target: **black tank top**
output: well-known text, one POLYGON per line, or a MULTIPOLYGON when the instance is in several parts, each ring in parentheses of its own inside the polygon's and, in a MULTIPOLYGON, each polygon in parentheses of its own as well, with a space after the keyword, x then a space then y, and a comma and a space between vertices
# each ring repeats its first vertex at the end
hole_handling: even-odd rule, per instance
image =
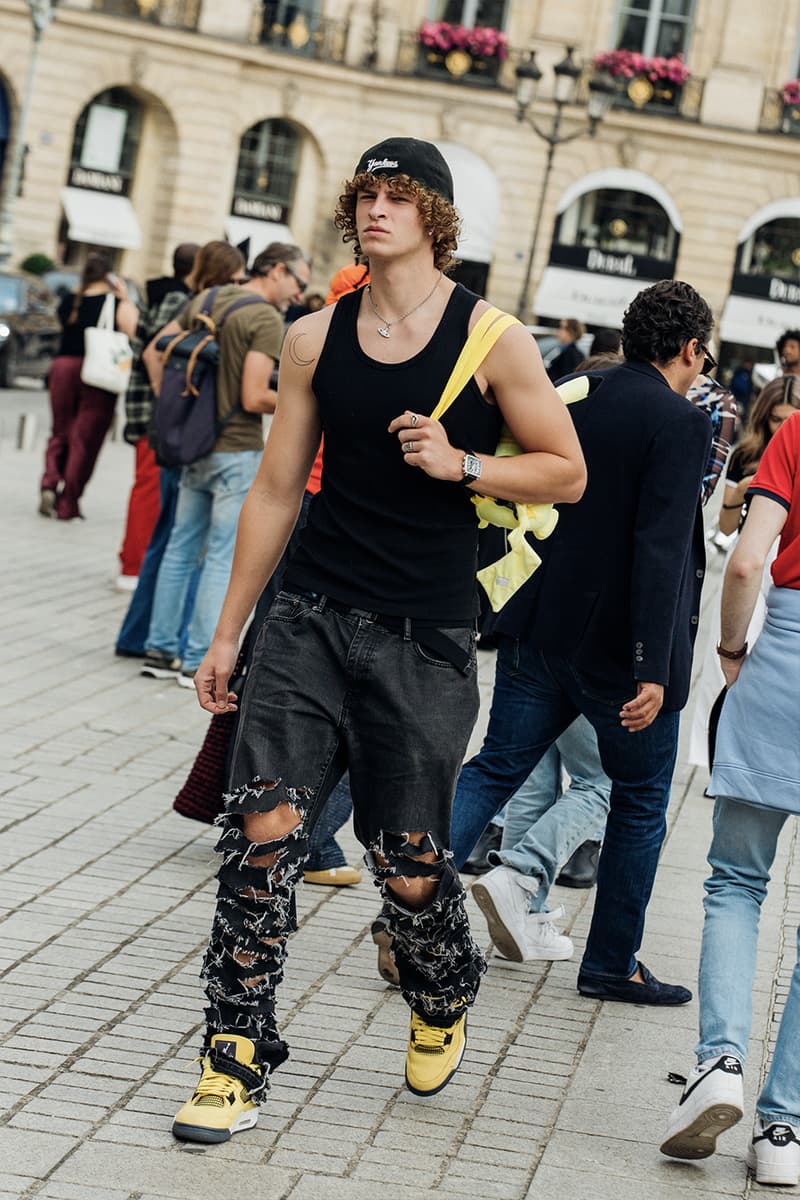
MULTIPOLYGON (((470 492, 461 483, 437 480, 405 464, 397 436, 386 432, 391 421, 407 409, 429 416, 436 405, 467 336, 470 317, 478 297, 457 284, 429 344, 409 360, 389 365, 369 358, 358 344, 357 321, 362 292, 343 296, 336 305, 312 384, 318 402, 324 437, 322 488, 314 500, 298 548, 287 569, 284 587, 324 593, 342 603, 381 614, 414 618, 442 626, 470 625, 476 612, 477 520, 470 492)), ((498 407, 485 402, 473 377, 442 419, 452 446, 477 452, 494 453, 502 421, 498 407)))

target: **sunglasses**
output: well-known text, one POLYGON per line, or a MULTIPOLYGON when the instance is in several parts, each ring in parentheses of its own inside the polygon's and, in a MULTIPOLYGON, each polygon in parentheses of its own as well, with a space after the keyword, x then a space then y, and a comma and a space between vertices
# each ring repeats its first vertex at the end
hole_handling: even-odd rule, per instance
POLYGON ((700 350, 704 353, 704 359, 701 371, 702 374, 707 375, 719 365, 708 347, 698 342, 700 350))
POLYGON ((302 293, 306 291, 308 286, 308 282, 302 279, 287 263, 283 263, 286 270, 291 276, 297 285, 300 292, 302 293))

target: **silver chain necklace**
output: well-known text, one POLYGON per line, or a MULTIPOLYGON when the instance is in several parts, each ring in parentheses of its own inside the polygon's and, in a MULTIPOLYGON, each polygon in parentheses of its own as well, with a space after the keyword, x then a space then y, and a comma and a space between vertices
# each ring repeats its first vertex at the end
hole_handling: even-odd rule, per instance
POLYGON ((371 283, 366 286, 367 295, 371 308, 375 314, 384 324, 377 329, 378 334, 384 338, 389 338, 392 326, 400 323, 419 309, 432 297, 442 277, 442 272, 439 271, 435 284, 428 294, 416 305, 402 316, 390 322, 380 314, 372 298, 371 283))

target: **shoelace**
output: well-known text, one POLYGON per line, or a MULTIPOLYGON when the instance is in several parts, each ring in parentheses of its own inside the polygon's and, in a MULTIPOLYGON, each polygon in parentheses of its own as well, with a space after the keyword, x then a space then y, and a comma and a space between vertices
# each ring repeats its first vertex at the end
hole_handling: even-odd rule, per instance
MULTIPOLYGON (((195 1090, 195 1096, 199 1106, 209 1106, 222 1107, 229 1102, 230 1092, 240 1085, 236 1079, 231 1076, 215 1071, 211 1066, 204 1066, 200 1080, 195 1090)), ((195 1062, 205 1062, 205 1059, 196 1059, 195 1062)))

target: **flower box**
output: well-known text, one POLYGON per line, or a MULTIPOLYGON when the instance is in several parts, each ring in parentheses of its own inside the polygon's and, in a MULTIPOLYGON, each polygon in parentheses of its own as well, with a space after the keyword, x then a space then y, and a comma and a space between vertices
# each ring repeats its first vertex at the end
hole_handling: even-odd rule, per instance
POLYGON ((467 82, 496 83, 500 65, 508 55, 508 38, 503 32, 489 27, 479 27, 471 28, 442 21, 424 21, 416 32, 419 45, 419 73, 439 76, 446 75, 467 82))
POLYGON ((605 70, 620 83, 620 101, 639 109, 650 107, 675 110, 679 107, 683 86, 691 76, 681 53, 668 58, 661 56, 649 58, 635 51, 625 50, 614 50, 596 54, 593 63, 596 70, 605 70))
POLYGON ((781 131, 790 135, 800 136, 800 79, 794 79, 784 84, 782 91, 783 110, 781 124, 781 131))

